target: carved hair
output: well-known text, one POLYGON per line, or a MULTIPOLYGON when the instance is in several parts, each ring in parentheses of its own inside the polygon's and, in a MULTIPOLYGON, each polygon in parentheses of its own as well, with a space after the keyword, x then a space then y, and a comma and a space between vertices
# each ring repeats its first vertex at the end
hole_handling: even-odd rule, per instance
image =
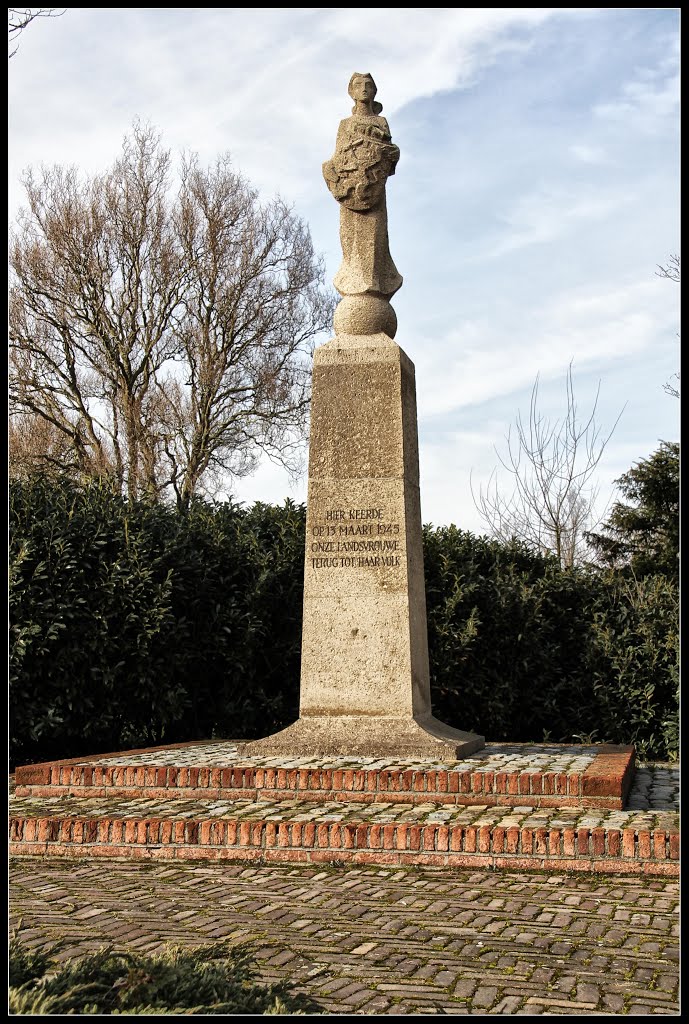
MULTIPOLYGON (((352 74, 348 87, 348 92, 351 98, 352 94, 352 87, 355 79, 361 78, 368 79, 372 82, 374 89, 374 97, 377 92, 377 87, 375 81, 370 73, 355 73, 352 74)), ((374 100, 372 103, 373 114, 377 115, 381 113, 383 108, 382 104, 374 100)), ((356 110, 356 105, 352 109, 353 114, 356 110)))

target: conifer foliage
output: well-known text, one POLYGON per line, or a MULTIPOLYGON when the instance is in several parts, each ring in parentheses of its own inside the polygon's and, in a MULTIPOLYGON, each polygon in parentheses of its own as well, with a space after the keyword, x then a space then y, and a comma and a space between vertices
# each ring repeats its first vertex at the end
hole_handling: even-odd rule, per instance
POLYGON ((659 448, 646 459, 642 459, 617 480, 625 501, 616 501, 601 534, 588 534, 588 540, 604 563, 639 578, 651 575, 663 575, 678 582, 679 569, 679 443, 662 441, 659 448))
POLYGON ((61 944, 39 952, 29 951, 15 934, 10 942, 9 971, 9 1013, 24 1015, 122 1014, 129 1015, 175 1014, 194 1015, 218 1014, 255 1015, 272 1014, 299 1015, 323 1012, 315 1001, 299 992, 287 981, 266 985, 258 982, 255 962, 248 947, 220 942, 188 949, 172 946, 155 955, 115 951, 109 948, 60 963, 55 959, 61 944))

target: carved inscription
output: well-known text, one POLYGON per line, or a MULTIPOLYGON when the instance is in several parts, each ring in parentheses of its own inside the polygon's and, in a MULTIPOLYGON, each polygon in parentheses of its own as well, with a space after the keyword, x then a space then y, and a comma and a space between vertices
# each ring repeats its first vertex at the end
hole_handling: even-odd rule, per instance
POLYGON ((395 567, 400 566, 403 549, 400 524, 387 521, 384 508, 331 509, 326 511, 323 523, 312 525, 309 540, 311 566, 315 569, 332 568, 360 568, 395 567))

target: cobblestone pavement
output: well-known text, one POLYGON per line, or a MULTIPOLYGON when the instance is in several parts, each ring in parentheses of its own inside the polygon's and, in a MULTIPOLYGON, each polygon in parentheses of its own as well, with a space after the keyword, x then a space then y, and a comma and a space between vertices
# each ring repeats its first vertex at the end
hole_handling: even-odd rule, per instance
POLYGON ((152 952, 170 941, 190 946, 223 938, 252 944, 263 980, 293 979, 329 1013, 426 1015, 440 1013, 559 1015, 678 1014, 678 882, 665 879, 421 868, 249 866, 237 864, 107 862, 90 863, 30 858, 10 861, 10 926, 34 949, 65 938, 62 960, 107 945, 152 952))
POLYGON ((631 790, 626 805, 626 809, 631 810, 672 810, 678 812, 680 808, 680 770, 678 765, 655 764, 637 766, 631 790))
MULTIPOLYGON (((595 745, 502 744, 487 743, 478 751, 460 760, 441 762, 434 758, 415 758, 411 759, 340 756, 328 757, 302 756, 262 756, 238 755, 236 741, 213 741, 186 746, 153 749, 126 755, 126 764, 225 766, 239 760, 240 764, 293 768, 316 767, 338 769, 350 767, 374 769, 418 770, 424 767, 503 771, 583 771, 593 763, 600 748, 595 745)), ((120 753, 108 757, 86 758, 78 764, 121 764, 124 756, 120 753)))
POLYGON ((365 805, 341 801, 311 802, 304 800, 221 800, 205 801, 199 798, 89 797, 67 795, 58 797, 24 797, 13 800, 13 813, 25 817, 44 816, 58 818, 83 815, 93 818, 147 818, 159 820, 181 820, 202 817, 218 819, 305 822, 337 821, 344 823, 365 819, 372 824, 404 822, 421 826, 437 823, 453 826, 539 828, 630 828, 651 830, 669 828, 676 822, 676 813, 663 809, 651 809, 645 806, 632 811, 573 807, 551 808, 443 804, 427 803, 378 803, 365 805))

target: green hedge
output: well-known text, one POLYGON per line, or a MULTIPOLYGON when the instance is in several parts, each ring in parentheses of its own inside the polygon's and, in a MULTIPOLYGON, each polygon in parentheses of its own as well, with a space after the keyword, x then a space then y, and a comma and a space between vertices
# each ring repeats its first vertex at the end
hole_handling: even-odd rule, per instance
MULTIPOLYGON (((297 717, 303 581, 304 507, 195 503, 186 511, 146 501, 131 503, 101 485, 80 489, 67 482, 38 477, 10 484, 10 747, 14 764, 215 736, 251 738, 276 731, 297 717)), ((642 757, 664 759, 676 756, 678 728, 678 596, 676 584, 658 576, 631 584, 611 574, 560 569, 555 560, 535 555, 519 544, 505 546, 450 527, 424 532, 431 682, 435 715, 452 725, 481 732, 493 741, 593 740, 635 744, 642 757)))
POLYGON ((434 713, 441 719, 501 741, 613 742, 635 744, 640 758, 675 759, 678 747, 678 632, 679 596, 675 583, 661 576, 632 583, 614 574, 582 569, 563 570, 556 559, 535 555, 519 544, 504 545, 451 527, 424 531, 431 678, 434 713))
POLYGON ((19 762, 224 735, 251 738, 273 731, 297 716, 301 613, 303 580, 295 568, 303 558, 304 509, 289 503, 281 509, 259 504, 247 511, 229 503, 215 506, 199 501, 185 512, 157 503, 129 503, 103 486, 92 485, 81 491, 66 482, 38 478, 10 485, 10 730, 12 755, 19 762))

